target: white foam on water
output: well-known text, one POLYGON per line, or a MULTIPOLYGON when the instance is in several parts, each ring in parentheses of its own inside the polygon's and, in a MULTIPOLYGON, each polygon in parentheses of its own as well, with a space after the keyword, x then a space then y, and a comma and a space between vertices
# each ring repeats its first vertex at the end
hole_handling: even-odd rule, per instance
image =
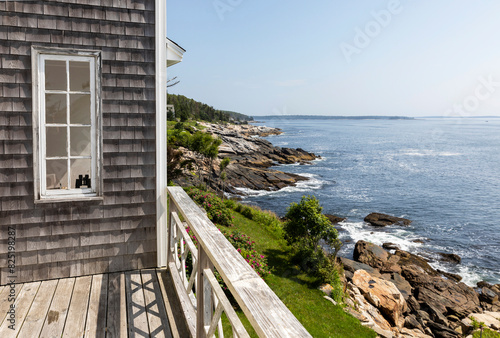
POLYGON ((320 176, 313 174, 301 173, 297 175, 299 175, 308 178, 308 180, 302 181, 297 182, 295 186, 290 186, 283 188, 279 190, 272 191, 262 190, 256 190, 248 188, 241 188, 239 187, 233 188, 242 194, 243 194, 242 198, 246 197, 265 196, 274 194, 278 194, 294 192, 308 192, 308 191, 321 189, 326 182, 318 178, 320 176))
POLYGON ((340 223, 339 224, 347 233, 353 244, 354 244, 360 240, 368 241, 377 245, 382 246, 382 244, 388 242, 396 244, 400 249, 411 252, 415 251, 422 246, 422 243, 414 242, 414 240, 421 239, 413 234, 413 233, 404 228, 393 228, 389 231, 385 228, 383 230, 371 227, 364 222, 351 222, 347 220, 340 223))
POLYGON ((431 150, 426 150, 410 149, 406 149, 399 155, 413 156, 417 156, 421 157, 426 156, 431 156, 435 157, 440 156, 459 156, 464 155, 460 153, 448 152, 438 152, 431 150))

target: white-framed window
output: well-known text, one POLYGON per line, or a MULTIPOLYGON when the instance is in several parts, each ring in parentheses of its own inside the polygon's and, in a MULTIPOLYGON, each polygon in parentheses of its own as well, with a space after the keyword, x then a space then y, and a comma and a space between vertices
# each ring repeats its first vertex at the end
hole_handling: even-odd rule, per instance
POLYGON ((100 120, 100 51, 68 50, 56 48, 32 47, 33 83, 34 168, 35 184, 35 200, 72 199, 95 197, 100 195, 101 191, 100 159, 101 161, 100 120))

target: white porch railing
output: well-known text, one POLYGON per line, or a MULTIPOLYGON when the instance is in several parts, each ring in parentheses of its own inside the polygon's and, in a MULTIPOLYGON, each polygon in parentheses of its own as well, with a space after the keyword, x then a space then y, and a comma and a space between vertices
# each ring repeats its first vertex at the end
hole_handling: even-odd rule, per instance
POLYGON ((249 336, 218 283, 213 273, 214 267, 221 276, 257 334, 261 337, 312 337, 262 279, 246 262, 243 258, 201 210, 180 187, 168 187, 169 199, 168 259, 168 266, 192 337, 214 337, 216 330, 219 337, 225 337, 222 331, 221 314, 225 313, 231 325, 234 337, 245 337, 249 336), (197 249, 186 230, 188 225, 199 243, 197 249), (180 220, 179 213, 185 221, 180 220))

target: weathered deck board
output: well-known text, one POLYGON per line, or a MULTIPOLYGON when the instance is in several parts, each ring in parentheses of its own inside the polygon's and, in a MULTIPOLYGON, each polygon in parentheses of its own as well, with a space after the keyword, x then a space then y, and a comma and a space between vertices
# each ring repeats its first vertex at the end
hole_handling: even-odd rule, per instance
POLYGON ((139 272, 126 272, 125 274, 127 301, 128 329, 129 337, 149 337, 149 327, 146 312, 144 294, 142 286, 141 276, 139 272))
POLYGON ((94 275, 92 278, 92 283, 85 332, 85 337, 94 337, 98 338, 106 336, 106 318, 107 304, 108 282, 108 274, 104 275, 94 275))
POLYGON ((145 306, 149 325, 150 334, 154 337, 159 337, 172 338, 170 327, 168 321, 164 302, 162 302, 163 297, 159 286, 156 274, 154 270, 142 270, 141 273, 145 302, 145 306))
MULTIPOLYGON (((0 293, 0 326, 2 325, 4 320, 7 316, 7 313, 12 303, 9 299, 10 287, 10 285, 5 285, 7 286, 2 286, 2 289, 0 293)), ((20 290, 20 287, 19 285, 16 291, 16 295, 20 290)))
POLYGON ((10 323, 5 319, 0 327, 0 337, 5 338, 13 338, 17 336, 27 315, 41 282, 33 282, 24 284, 16 299, 15 303, 15 323, 14 330, 9 328, 10 323))
POLYGON ((28 314, 25 319, 20 332, 19 333, 19 337, 38 337, 42 329, 49 307, 58 283, 58 280, 50 280, 42 282, 34 299, 28 314))
POLYGON ((74 289, 63 333, 63 337, 83 337, 85 330, 85 323, 87 314, 90 292, 92 276, 84 276, 76 278, 74 289))
POLYGON ((254 271, 200 209, 189 197, 181 187, 168 187, 168 192, 170 196, 170 205, 174 205, 177 210, 188 224, 198 240, 198 244, 203 250, 224 280, 248 319, 259 336, 274 337, 311 337, 307 331, 263 280, 254 271))
POLYGON ((164 300, 167 315, 169 324, 171 329, 171 333, 173 338, 180 338, 189 337, 190 333, 185 320, 184 316, 180 316, 178 315, 182 310, 179 305, 178 298, 175 292, 173 285, 171 281, 170 274, 166 269, 158 269, 157 272, 158 283, 160 287, 161 293, 164 300))
POLYGON ((40 337, 61 337, 64 328, 72 294, 75 281, 75 278, 68 278, 59 280, 51 303, 41 333, 40 337))
MULTIPOLYGON (((147 270, 59 279, 15 285, 17 298, 12 302, 8 298, 10 286, 0 287, 0 337, 44 337, 146 337, 189 337, 183 333, 176 332, 172 334, 165 306, 171 306, 171 302, 165 298, 169 293, 165 292, 165 281, 157 276, 162 270, 148 269, 147 270), (11 304, 15 304, 15 331, 9 328, 10 323, 4 319, 11 304)), ((172 317, 183 317, 175 303, 172 317)))
POLYGON ((107 324, 107 337, 127 337, 127 318, 126 309, 125 282, 125 277, 123 273, 115 273, 110 275, 109 274, 108 291, 108 301, 107 324))

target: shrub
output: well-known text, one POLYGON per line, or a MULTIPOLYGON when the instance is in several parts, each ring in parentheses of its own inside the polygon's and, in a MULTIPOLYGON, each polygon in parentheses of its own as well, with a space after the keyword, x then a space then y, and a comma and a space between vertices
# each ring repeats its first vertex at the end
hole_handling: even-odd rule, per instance
POLYGON ((237 204, 234 200, 228 199, 224 201, 225 206, 230 209, 234 210, 236 208, 237 204))
POLYGON ((232 226, 232 217, 229 210, 220 198, 215 195, 216 194, 206 192, 199 189, 191 187, 186 189, 186 191, 191 198, 201 207, 202 207, 206 210, 208 218, 216 225, 228 226, 232 226))
POLYGON ((240 212, 243 216, 251 220, 253 220, 254 213, 253 212, 252 208, 248 206, 243 206, 240 212))
POLYGON ((333 297, 338 300, 342 298, 341 267, 336 262, 336 254, 342 243, 338 239, 338 233, 326 216, 322 215, 322 208, 317 199, 313 196, 304 196, 300 202, 291 204, 285 216, 287 220, 284 225, 284 236, 289 245, 291 245, 294 262, 300 266, 303 270, 319 278, 321 282, 329 283, 333 288, 333 297), (334 253, 332 254, 326 252, 321 245, 323 242, 335 249, 334 253))

